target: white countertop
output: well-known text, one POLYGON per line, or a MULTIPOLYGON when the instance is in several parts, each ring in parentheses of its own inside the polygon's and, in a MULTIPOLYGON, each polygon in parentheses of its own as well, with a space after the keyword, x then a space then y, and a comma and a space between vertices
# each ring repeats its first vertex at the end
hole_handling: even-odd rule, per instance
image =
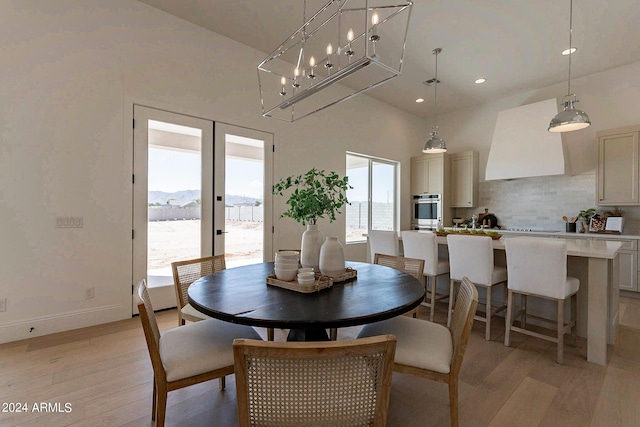
POLYGON ((492 229, 492 230, 504 235, 513 234, 539 236, 551 236, 571 238, 592 238, 608 240, 608 239, 619 240, 619 239, 626 240, 640 240, 640 235, 620 234, 598 233, 592 233, 588 232, 582 233, 576 232, 554 231, 527 231, 505 230, 492 229))
MULTIPOLYGON (((525 237, 538 238, 563 238, 566 234, 567 250, 567 255, 572 256, 591 258, 613 259, 622 247, 623 243, 619 241, 600 239, 575 239, 568 236, 576 233, 552 233, 548 235, 537 233, 527 232, 525 237)), ((504 235, 499 239, 493 240, 493 245, 494 249, 504 250, 504 240, 511 237, 504 235)), ((446 236, 438 236, 438 244, 447 244, 446 236)), ((478 238, 475 236, 470 236, 470 238, 478 238)))

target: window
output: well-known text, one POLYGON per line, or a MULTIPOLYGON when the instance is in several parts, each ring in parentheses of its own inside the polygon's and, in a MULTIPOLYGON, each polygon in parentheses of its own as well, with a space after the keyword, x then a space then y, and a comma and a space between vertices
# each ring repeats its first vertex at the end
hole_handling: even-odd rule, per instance
POLYGON ((346 153, 346 174, 349 178, 349 184, 354 188, 347 191, 347 196, 351 205, 346 205, 346 231, 345 242, 350 243, 366 241, 363 235, 369 230, 395 230, 397 214, 396 192, 397 174, 399 163, 395 161, 371 157, 353 153, 346 153))

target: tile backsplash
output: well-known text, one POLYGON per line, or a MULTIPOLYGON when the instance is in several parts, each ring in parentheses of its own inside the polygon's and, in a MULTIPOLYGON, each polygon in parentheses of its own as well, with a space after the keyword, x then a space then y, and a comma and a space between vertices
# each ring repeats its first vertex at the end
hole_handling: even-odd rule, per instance
MULTIPOLYGON (((565 227, 562 217, 564 215, 570 218, 578 215, 579 211, 590 208, 596 208, 600 213, 609 210, 605 207, 596 207, 595 202, 596 174, 583 174, 574 176, 561 176, 526 178, 503 181, 487 181, 479 183, 479 205, 475 208, 456 209, 455 215, 469 218, 475 213, 482 213, 486 207, 497 217, 499 225, 505 228, 523 228, 543 230, 557 230, 564 231, 565 227)), ((623 234, 640 234, 640 206, 621 206, 625 220, 623 234)))

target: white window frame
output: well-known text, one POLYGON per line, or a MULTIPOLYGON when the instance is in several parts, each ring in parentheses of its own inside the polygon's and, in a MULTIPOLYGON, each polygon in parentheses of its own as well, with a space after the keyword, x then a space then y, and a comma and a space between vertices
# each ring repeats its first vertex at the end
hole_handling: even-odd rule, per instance
MULTIPOLYGON (((372 228, 373 201, 372 198, 373 176, 373 163, 380 163, 389 165, 394 168, 393 178, 394 178, 393 186, 394 190, 393 211, 393 231, 397 231, 400 227, 398 222, 400 206, 400 190, 399 186, 400 178, 400 162, 395 160, 387 159, 354 152, 347 151, 345 157, 345 171, 348 176, 348 171, 346 167, 346 162, 347 156, 359 157, 368 161, 368 191, 367 200, 368 204, 367 221, 367 234, 372 228)), ((347 223, 345 214, 345 244, 358 244, 366 242, 366 238, 364 234, 361 240, 353 241, 346 241, 346 231, 347 223)))

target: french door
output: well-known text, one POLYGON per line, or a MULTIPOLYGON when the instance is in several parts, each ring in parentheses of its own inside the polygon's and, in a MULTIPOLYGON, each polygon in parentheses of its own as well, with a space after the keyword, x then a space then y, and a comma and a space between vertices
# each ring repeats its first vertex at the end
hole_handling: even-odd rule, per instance
POLYGON ((133 153, 133 284, 146 278, 155 310, 176 306, 171 267, 171 262, 225 253, 228 267, 272 259, 272 205, 271 200, 273 135, 271 134, 161 110, 134 105, 133 153))

